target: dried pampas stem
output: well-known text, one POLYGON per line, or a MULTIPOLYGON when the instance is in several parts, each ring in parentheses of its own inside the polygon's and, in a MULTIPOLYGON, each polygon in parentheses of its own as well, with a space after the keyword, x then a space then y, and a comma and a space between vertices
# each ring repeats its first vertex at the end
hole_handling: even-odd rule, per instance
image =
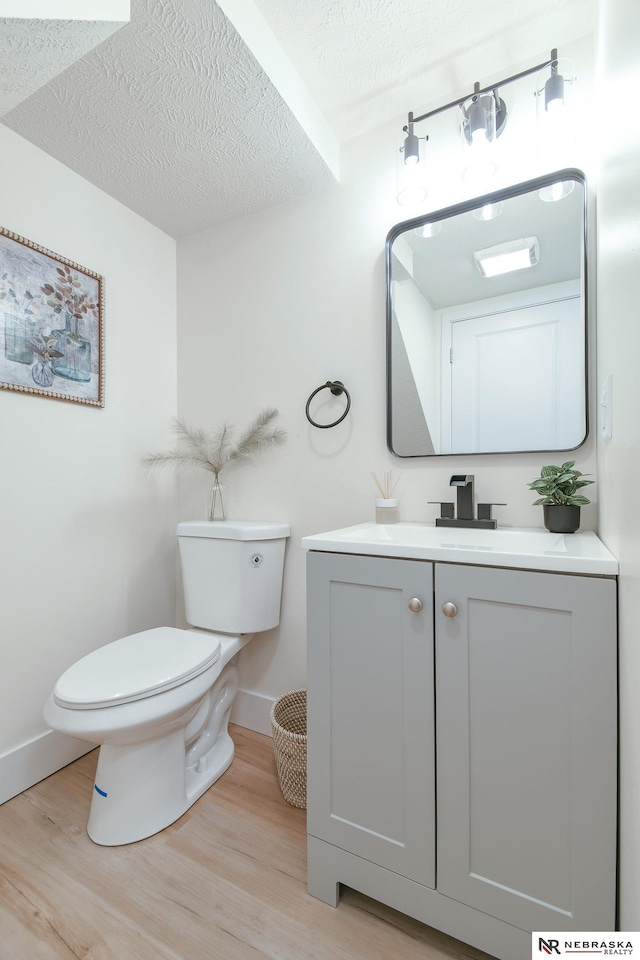
POLYGON ((257 455, 285 442, 287 436, 285 431, 271 426, 278 414, 275 408, 268 408, 261 412, 240 437, 236 445, 232 443, 233 428, 226 422, 210 433, 198 428, 187 426, 183 421, 177 420, 173 424, 178 440, 178 450, 151 454, 142 460, 147 467, 165 466, 169 464, 179 468, 199 467, 209 471, 217 478, 224 467, 233 460, 244 459, 257 455))

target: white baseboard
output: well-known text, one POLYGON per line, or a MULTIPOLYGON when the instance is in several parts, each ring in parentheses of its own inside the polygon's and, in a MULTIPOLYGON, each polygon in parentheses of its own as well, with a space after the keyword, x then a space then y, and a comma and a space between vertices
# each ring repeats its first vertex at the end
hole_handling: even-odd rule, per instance
POLYGON ((239 689, 234 702, 231 713, 231 722, 259 733, 272 736, 270 713, 276 699, 251 691, 239 689))
MULTIPOLYGON (((89 743, 52 731, 48 731, 34 739, 0 756, 0 803, 7 801, 95 748, 89 743)), ((270 713, 275 699, 250 691, 239 689, 230 715, 232 722, 259 733, 272 736, 270 713)))
POLYGON ((34 739, 0 756, 0 803, 7 801, 95 748, 92 744, 52 731, 48 731, 34 739))

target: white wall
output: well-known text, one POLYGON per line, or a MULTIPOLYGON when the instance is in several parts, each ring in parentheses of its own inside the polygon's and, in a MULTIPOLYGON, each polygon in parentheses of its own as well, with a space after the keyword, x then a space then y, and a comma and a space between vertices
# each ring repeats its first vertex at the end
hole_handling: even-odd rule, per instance
POLYGON ((640 432, 637 424, 640 407, 640 379, 637 374, 640 351, 640 113, 636 94, 640 81, 638 42, 640 35, 640 8, 636 0, 599 0, 600 29, 598 101, 596 107, 602 156, 598 187, 599 248, 598 253, 598 384, 613 373, 613 433, 611 442, 599 444, 600 493, 599 502, 599 528, 601 536, 619 559, 620 757, 620 915, 622 930, 640 930, 640 702, 637 695, 640 684, 640 511, 636 485, 640 469, 640 432))
POLYGON ((175 482, 148 477, 139 464, 144 452, 159 445, 176 407, 176 342, 175 241, 15 134, 0 125, 0 219, 2 226, 98 273, 105 277, 106 405, 103 409, 0 390, 0 527, 2 534, 0 569, 2 692, 0 699, 0 801, 54 770, 69 754, 56 752, 56 736, 46 736, 41 708, 59 674, 82 655, 124 634, 175 621, 175 482))
MULTIPOLYGON (((392 296, 399 328, 407 355, 414 384, 419 397, 424 417, 428 426, 434 449, 441 449, 441 351, 441 317, 436 318, 431 302, 425 296, 410 276, 405 280, 394 283, 392 296), (425 363, 423 358, 431 358, 432 364, 425 363)), ((396 452, 401 448, 394 444, 396 452)), ((412 451, 416 449, 414 441, 412 451)))
MULTIPOLYGON (((384 242, 391 225, 416 214, 395 202, 395 154, 403 120, 351 141, 343 147, 341 184, 323 193, 270 209, 178 242, 179 412, 189 422, 209 428, 227 419, 241 428, 265 404, 278 407, 290 440, 274 455, 229 469, 226 477, 233 517, 289 520, 293 529, 286 562, 281 628, 253 641, 243 652, 240 686, 269 698, 305 683, 305 571, 300 536, 373 519, 375 490, 369 472, 402 469, 400 513, 403 520, 434 521, 437 509, 427 501, 449 499, 452 473, 474 472, 478 500, 508 503, 496 511, 500 525, 542 526, 542 514, 527 486, 547 459, 542 455, 451 457, 399 461, 389 456, 385 444, 385 301, 384 242), (315 430, 305 419, 305 404, 312 390, 329 379, 343 380, 354 401, 348 419, 332 430, 315 430)), ((181 480, 178 509, 182 519, 203 516, 207 478, 204 473, 181 480)), ((325 405, 315 409, 316 418, 328 421, 341 414, 344 401, 324 391, 325 405)), ((595 474, 595 445, 591 440, 575 454, 581 470, 595 474)), ((594 504, 583 511, 583 528, 594 527, 594 504)), ((437 191, 429 199, 432 206, 439 206, 437 191)))

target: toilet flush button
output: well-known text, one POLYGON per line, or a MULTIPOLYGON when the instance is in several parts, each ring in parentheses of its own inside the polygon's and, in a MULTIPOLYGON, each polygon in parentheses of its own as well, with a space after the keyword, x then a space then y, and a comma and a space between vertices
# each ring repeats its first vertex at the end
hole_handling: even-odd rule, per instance
POLYGON ((259 566, 263 561, 263 555, 259 553, 255 553, 251 556, 250 561, 251 565, 255 567, 259 566))

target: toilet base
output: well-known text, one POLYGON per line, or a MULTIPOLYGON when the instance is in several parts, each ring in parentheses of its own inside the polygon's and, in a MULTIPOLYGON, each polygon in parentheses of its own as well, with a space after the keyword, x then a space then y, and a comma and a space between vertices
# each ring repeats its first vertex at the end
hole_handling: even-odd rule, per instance
POLYGON ((180 818, 229 767, 234 757, 234 744, 227 730, 230 711, 238 686, 238 670, 235 663, 228 663, 211 690, 199 705, 189 723, 158 738, 135 744, 115 745, 104 743, 100 749, 87 832, 96 844, 109 846, 128 844, 152 836, 180 818))

